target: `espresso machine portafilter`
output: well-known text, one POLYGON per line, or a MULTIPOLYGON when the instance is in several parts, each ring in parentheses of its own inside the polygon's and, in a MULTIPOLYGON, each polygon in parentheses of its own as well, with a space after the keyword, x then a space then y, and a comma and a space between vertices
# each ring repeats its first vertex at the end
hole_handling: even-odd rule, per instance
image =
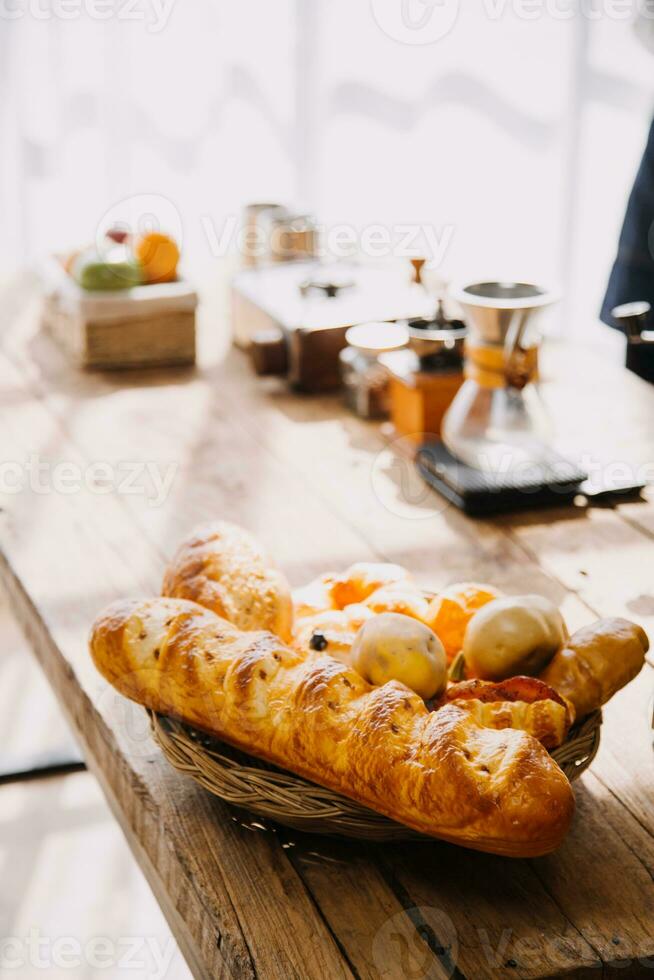
POLYGON ((611 310, 611 316, 620 329, 624 332, 627 340, 626 359, 626 367, 647 381, 654 382, 654 329, 650 329, 651 319, 651 304, 646 301, 636 301, 618 305, 611 310))

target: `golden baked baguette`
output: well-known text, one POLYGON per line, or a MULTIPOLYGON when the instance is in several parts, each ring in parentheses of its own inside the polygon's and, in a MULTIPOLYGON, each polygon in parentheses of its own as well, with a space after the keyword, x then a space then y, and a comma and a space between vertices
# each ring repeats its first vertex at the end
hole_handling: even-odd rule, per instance
POLYGON ((572 789, 562 771, 533 737, 511 729, 497 731, 480 727, 467 712, 452 704, 430 713, 419 697, 397 682, 373 688, 354 671, 330 657, 307 658, 267 632, 242 632, 206 609, 189 602, 164 598, 116 602, 97 618, 89 644, 97 668, 123 694, 152 709, 180 718, 243 750, 351 798, 424 833, 476 849, 511 856, 533 856, 550 852, 560 843, 570 824, 575 804, 572 789))
POLYGON ((436 709, 447 703, 452 703, 472 713, 479 724, 489 728, 503 729, 508 727, 527 732, 549 749, 562 745, 574 720, 574 708, 559 693, 539 679, 525 676, 517 676, 501 682, 492 682, 476 679, 451 684, 438 701, 436 709))
POLYGON ((165 574, 161 595, 192 600, 208 608, 243 630, 267 629, 286 640, 291 637, 293 613, 290 589, 286 580, 251 535, 237 526, 220 520, 198 528, 179 548, 165 574))
POLYGON ((649 644, 647 635, 641 627, 625 619, 614 618, 599 620, 577 631, 556 654, 539 677, 571 702, 579 719, 605 704, 615 693, 636 676, 642 667, 649 644))

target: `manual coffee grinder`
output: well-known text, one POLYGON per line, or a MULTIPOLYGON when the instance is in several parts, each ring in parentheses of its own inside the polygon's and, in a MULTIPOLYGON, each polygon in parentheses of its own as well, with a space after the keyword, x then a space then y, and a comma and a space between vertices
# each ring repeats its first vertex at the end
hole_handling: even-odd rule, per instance
POLYGON ((538 390, 538 352, 541 338, 537 328, 537 315, 556 300, 551 292, 534 284, 517 282, 477 282, 452 290, 451 295, 463 310, 467 331, 464 355, 464 381, 445 414, 441 428, 442 442, 435 440, 422 444, 416 460, 424 478, 454 503, 470 513, 482 513, 562 501, 567 496, 573 496, 586 474, 551 449, 549 420, 538 390))
MULTIPOLYGON (((388 372, 390 397, 390 412, 393 434, 406 441, 407 446, 418 445, 431 438, 438 437, 445 412, 463 382, 463 342, 466 331, 458 310, 440 288, 435 298, 435 309, 432 315, 411 318, 405 321, 408 343, 406 349, 384 355, 379 359, 388 372)), ((413 282, 423 287, 422 274, 425 258, 415 258, 410 261, 413 268, 413 282)))

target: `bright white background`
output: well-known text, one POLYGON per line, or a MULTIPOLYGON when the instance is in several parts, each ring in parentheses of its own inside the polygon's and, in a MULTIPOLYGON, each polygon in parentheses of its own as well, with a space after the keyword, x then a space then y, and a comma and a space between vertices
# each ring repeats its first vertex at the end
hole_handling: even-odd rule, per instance
MULTIPOLYGON (((518 0, 460 0, 451 30, 431 43, 409 43, 394 36, 403 1, 414 18, 430 12, 420 0, 172 0, 104 1, 101 21, 88 0, 0 0, 0 265, 3 275, 49 251, 88 242, 107 209, 131 195, 163 195, 181 218, 186 273, 201 276, 215 259, 206 233, 207 221, 217 235, 248 200, 280 200, 314 212, 321 223, 379 224, 430 223, 438 230, 451 225, 452 237, 439 271, 447 278, 487 275, 526 276, 562 285, 566 299, 556 315, 555 330, 593 342, 600 334, 596 321, 629 190, 644 144, 653 104, 654 58, 636 38, 624 0, 617 15, 609 0, 564 0, 520 5, 518 0)), ((448 16, 457 0, 434 0, 433 18, 448 16)), ((405 33, 412 42, 421 31, 415 27, 405 33)))

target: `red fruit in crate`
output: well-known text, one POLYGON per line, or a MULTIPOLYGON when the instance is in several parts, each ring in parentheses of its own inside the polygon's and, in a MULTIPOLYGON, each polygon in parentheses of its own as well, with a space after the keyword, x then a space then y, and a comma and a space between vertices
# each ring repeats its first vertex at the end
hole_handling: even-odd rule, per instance
POLYGON ((124 229, 116 227, 110 229, 106 232, 105 237, 119 244, 124 244, 130 236, 130 233, 124 229))

